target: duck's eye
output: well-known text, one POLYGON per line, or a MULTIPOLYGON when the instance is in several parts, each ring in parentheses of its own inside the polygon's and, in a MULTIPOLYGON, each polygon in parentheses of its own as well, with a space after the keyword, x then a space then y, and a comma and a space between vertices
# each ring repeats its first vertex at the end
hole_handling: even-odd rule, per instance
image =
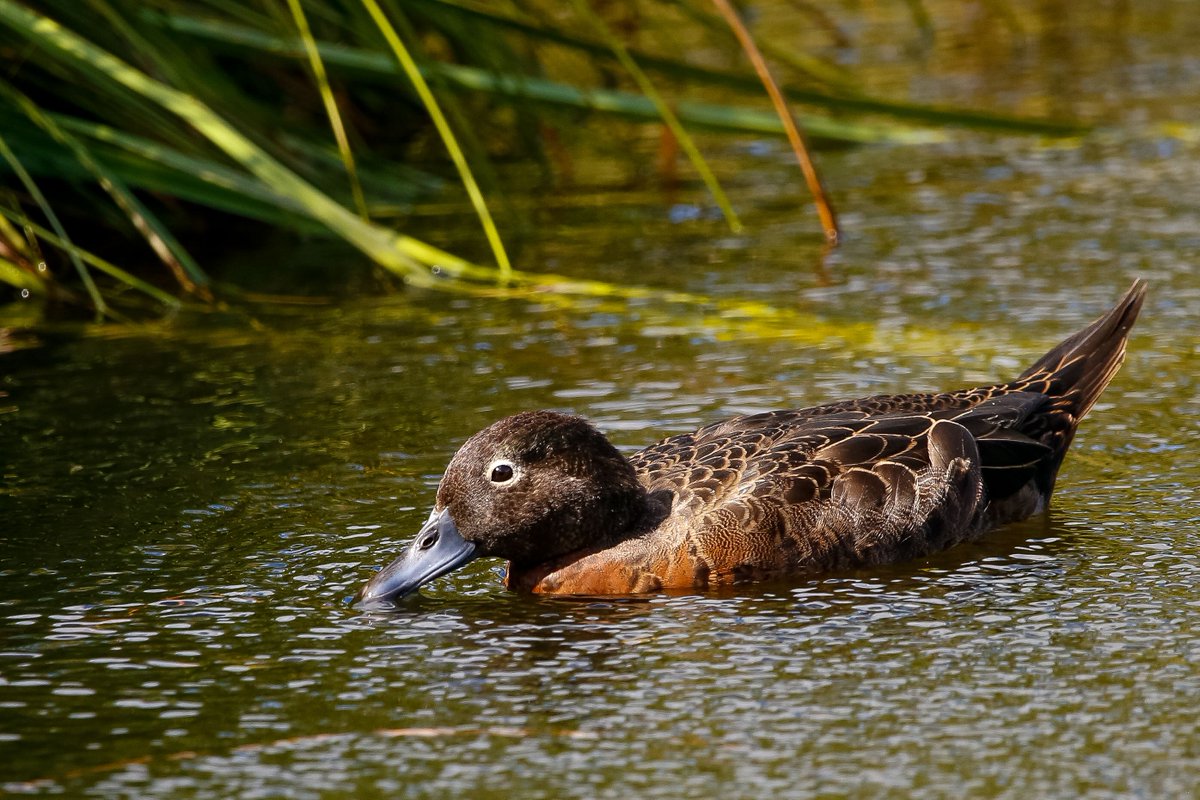
POLYGON ((490 473, 490 480, 494 483, 504 483, 510 481, 514 477, 515 473, 513 466, 506 462, 501 462, 494 465, 490 473))

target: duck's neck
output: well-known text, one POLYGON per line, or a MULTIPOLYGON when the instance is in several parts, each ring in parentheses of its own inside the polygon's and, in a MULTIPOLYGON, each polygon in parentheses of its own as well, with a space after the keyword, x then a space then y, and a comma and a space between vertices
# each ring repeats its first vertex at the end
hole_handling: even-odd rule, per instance
POLYGON ((515 567, 526 568, 579 551, 602 549, 651 529, 665 516, 660 500, 647 494, 629 467, 629 476, 614 472, 600 489, 594 486, 576 498, 577 502, 565 503, 542 519, 536 526, 508 543, 503 554, 515 567))

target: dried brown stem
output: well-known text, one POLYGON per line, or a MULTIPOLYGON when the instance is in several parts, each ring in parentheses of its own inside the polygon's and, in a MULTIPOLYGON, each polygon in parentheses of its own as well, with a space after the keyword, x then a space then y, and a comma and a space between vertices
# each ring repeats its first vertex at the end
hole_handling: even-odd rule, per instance
POLYGON ((773 78, 761 53, 741 19, 728 0, 713 0, 713 2, 734 32, 765 88, 784 126, 787 136, 798 161, 809 189, 813 196, 819 218, 827 241, 832 245, 836 245, 840 237, 835 212, 813 163, 803 136, 778 85, 773 78))

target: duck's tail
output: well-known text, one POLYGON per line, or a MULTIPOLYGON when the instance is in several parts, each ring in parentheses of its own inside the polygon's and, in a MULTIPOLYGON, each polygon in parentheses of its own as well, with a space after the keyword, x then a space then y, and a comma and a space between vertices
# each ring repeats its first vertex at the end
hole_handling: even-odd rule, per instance
MULTIPOLYGON (((1005 392, 1035 392, 1046 398, 1038 410, 1031 413, 1019 427, 1021 433, 1047 448, 1043 457, 1037 460, 1033 483, 1040 498, 1037 508, 1048 501, 1052 493, 1059 468, 1073 439, 1078 424, 1093 406, 1117 372, 1124 358, 1127 338, 1142 306, 1146 287, 1139 279, 1110 311, 1051 350, 1013 382, 1004 386, 1005 392)), ((1030 513, 1027 508, 1013 519, 1030 513)))
POLYGON ((1119 369, 1124 359, 1127 339, 1143 304, 1146 288, 1145 282, 1139 278, 1110 311, 1051 350, 1028 369, 1014 383, 1024 390, 1040 392, 1056 399, 1055 405, 1071 418, 1071 430, 1087 414, 1119 369))

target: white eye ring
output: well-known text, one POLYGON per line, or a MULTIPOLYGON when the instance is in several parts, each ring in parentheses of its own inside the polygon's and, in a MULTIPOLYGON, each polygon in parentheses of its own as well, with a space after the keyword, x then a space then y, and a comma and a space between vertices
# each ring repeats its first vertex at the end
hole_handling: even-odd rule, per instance
POLYGON ((511 461, 507 459, 497 459, 489 464, 485 469, 485 474, 490 482, 496 486, 503 486, 512 484, 519 477, 520 473, 515 464, 511 461))

